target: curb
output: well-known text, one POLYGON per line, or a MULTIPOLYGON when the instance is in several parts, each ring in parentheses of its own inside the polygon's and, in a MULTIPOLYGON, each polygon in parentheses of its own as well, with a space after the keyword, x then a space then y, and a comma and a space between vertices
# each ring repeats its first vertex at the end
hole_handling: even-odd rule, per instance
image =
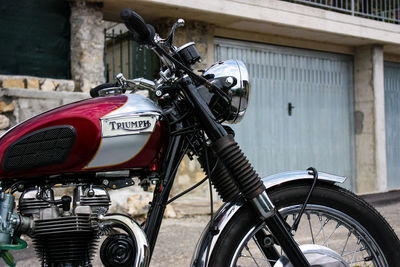
POLYGON ((400 190, 395 190, 386 192, 378 193, 374 193, 362 195, 360 195, 360 197, 369 203, 374 206, 382 206, 391 204, 398 203, 400 202, 400 190))

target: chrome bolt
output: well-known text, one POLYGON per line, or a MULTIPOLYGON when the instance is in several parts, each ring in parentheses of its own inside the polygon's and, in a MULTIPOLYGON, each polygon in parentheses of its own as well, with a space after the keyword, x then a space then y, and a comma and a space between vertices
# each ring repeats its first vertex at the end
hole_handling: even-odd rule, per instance
POLYGON ((162 95, 162 91, 161 90, 157 90, 155 93, 157 97, 161 97, 162 95))
POLYGON ((229 87, 233 85, 234 81, 232 77, 227 77, 225 81, 226 86, 229 87))
POLYGON ((267 247, 272 247, 270 246, 274 245, 273 239, 271 237, 267 237, 265 238, 264 239, 264 246, 267 247))
POLYGON ((181 18, 180 17, 177 21, 177 26, 179 27, 183 27, 185 25, 185 21, 181 18))

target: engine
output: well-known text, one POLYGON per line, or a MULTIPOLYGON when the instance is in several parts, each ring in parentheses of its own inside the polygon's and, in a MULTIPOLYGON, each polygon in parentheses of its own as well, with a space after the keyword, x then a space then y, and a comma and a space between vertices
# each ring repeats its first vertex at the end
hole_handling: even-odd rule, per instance
POLYGON ((111 201, 107 189, 117 189, 129 186, 134 184, 131 178, 122 178, 114 173, 111 178, 97 180, 95 185, 78 180, 70 181, 65 180, 64 185, 74 185, 73 191, 69 191, 62 197, 56 197, 51 186, 27 186, 21 183, 15 184, 4 191, 0 186, 0 257, 10 266, 15 266, 15 261, 10 250, 18 250, 26 248, 27 243, 19 237, 23 234, 30 236, 35 250, 44 267, 90 267, 101 237, 107 235, 100 248, 100 257, 104 266, 147 266, 150 260, 150 252, 146 234, 136 221, 127 215, 117 213, 107 214, 111 201), (15 208, 15 197, 13 193, 17 191, 23 192, 19 198, 17 210, 15 208))
POLYGON ((103 215, 107 213, 110 202, 109 194, 104 188, 88 186, 78 186, 74 189, 73 198, 69 196, 64 196, 60 199, 56 200, 52 189, 41 190, 40 188, 31 189, 24 192, 19 199, 18 211, 24 218, 30 218, 32 226, 28 234, 32 237, 33 243, 38 256, 41 260, 43 266, 91 266, 91 261, 97 247, 99 232, 99 226, 97 222, 98 216, 103 215))

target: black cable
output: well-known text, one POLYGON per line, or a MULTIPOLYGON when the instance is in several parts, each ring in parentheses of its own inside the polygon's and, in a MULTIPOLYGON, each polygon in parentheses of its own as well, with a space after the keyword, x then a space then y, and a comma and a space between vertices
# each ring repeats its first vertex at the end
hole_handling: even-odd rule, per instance
MULTIPOLYGON (((209 183, 210 199, 210 206, 211 218, 211 222, 213 219, 213 213, 214 215, 213 208, 213 199, 212 188, 211 179, 209 179, 209 183)), ((204 151, 206 164, 207 176, 211 178, 211 173, 208 158, 208 152, 206 147, 204 144, 204 151)))
POLYGON ((170 203, 184 195, 193 190, 199 186, 203 183, 209 178, 207 176, 204 178, 199 182, 193 186, 185 190, 177 195, 173 197, 169 200, 167 201, 167 205, 170 204, 170 203))
MULTIPOLYGON (((208 177, 210 177, 209 182, 210 202, 210 213, 209 232, 211 233, 210 238, 211 239, 207 241, 211 244, 213 234, 215 230, 214 227, 214 219, 213 202, 213 198, 211 180, 211 172, 210 172, 207 147, 206 146, 204 142, 203 147, 203 148, 205 156, 206 169, 208 177)), ((210 251, 210 244, 207 247, 206 257, 205 261, 207 264, 208 260, 210 251)), ((217 161, 214 168, 218 165, 218 159, 217 161)))
POLYGON ((291 231, 297 231, 300 220, 302 216, 309 201, 318 179, 318 171, 313 167, 309 167, 307 170, 310 175, 313 175, 313 183, 310 189, 303 205, 302 206, 300 211, 293 224, 291 228, 291 231))
MULTIPOLYGON (((208 178, 208 175, 201 180, 201 181, 189 188, 185 190, 177 195, 173 197, 169 200, 168 199, 167 205, 179 198, 193 190, 205 182, 208 178)), ((218 163, 218 159, 217 161, 211 172, 214 172, 218 163)))

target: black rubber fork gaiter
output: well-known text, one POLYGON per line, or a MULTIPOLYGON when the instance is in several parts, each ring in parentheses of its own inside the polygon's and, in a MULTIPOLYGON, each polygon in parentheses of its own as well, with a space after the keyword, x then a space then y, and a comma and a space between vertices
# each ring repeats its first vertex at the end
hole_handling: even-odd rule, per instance
MULTIPOLYGON (((215 162, 216 166, 212 167, 211 174, 211 181, 214 187, 224 202, 228 202, 239 196, 240 192, 239 189, 227 168, 222 162, 221 160, 217 160, 216 156, 208 147, 208 153, 209 162, 215 162)), ((207 168, 206 168, 204 156, 199 157, 199 161, 205 173, 207 173, 207 168)))
MULTIPOLYGON (((248 200, 252 199, 260 195, 264 190, 265 192, 265 187, 260 178, 247 159, 234 139, 232 135, 227 135, 220 138, 212 144, 212 148, 218 156, 222 162, 230 172, 240 190, 248 200)), ((222 184, 218 184, 218 186, 225 186, 222 184)), ((217 188, 220 193, 221 189, 217 188)))

